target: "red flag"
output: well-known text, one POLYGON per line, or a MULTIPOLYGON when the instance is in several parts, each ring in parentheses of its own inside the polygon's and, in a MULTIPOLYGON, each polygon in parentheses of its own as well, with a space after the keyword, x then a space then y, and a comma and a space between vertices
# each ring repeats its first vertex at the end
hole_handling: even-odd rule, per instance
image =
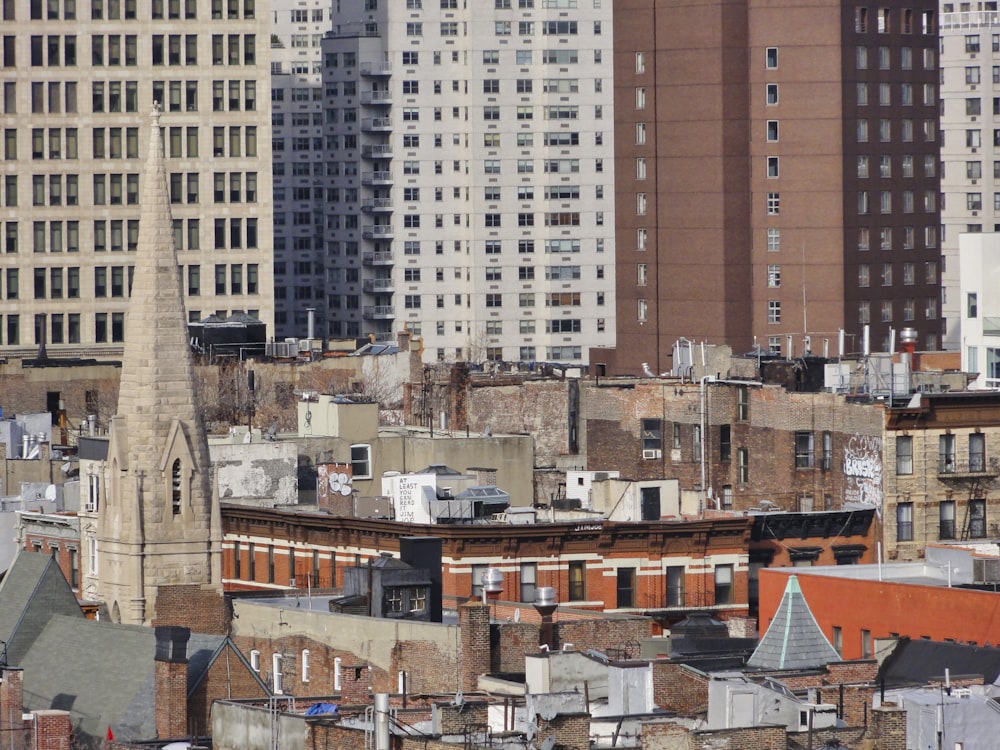
POLYGON ((114 740, 114 735, 111 727, 110 724, 108 726, 106 738, 109 742, 114 740))

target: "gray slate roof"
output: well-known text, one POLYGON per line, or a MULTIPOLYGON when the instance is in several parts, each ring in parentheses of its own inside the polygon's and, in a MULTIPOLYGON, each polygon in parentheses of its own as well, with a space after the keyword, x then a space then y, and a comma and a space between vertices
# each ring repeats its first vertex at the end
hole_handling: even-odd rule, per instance
POLYGON ((51 616, 58 614, 77 619, 85 619, 76 598, 55 559, 48 554, 21 549, 18 553, 0 585, 0 637, 7 645, 7 663, 12 666, 19 666, 38 635, 43 629, 51 616))
POLYGON ((790 575, 781 602, 767 631, 747 663, 749 667, 771 670, 799 670, 820 668, 828 663, 842 660, 818 625, 800 589, 797 576, 790 575))
MULTIPOLYGON (((154 689, 155 663, 155 631, 151 628, 72 618, 57 615, 52 617, 23 661, 25 710, 56 708, 70 711, 73 724, 79 733, 96 738, 104 737, 110 724, 118 741, 150 740, 156 737, 154 689)), ((192 691, 226 641, 226 636, 191 634, 188 646, 188 693, 192 691)))

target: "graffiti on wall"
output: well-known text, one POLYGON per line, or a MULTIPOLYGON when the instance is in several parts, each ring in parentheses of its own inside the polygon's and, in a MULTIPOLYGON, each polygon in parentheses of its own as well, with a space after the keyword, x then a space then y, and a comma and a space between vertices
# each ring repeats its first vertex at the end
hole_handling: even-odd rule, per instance
POLYGON ((874 506, 881 513, 882 499, 882 440, 878 437, 872 436, 854 435, 849 440, 844 452, 844 473, 845 477, 844 502, 851 503, 859 503, 874 506))

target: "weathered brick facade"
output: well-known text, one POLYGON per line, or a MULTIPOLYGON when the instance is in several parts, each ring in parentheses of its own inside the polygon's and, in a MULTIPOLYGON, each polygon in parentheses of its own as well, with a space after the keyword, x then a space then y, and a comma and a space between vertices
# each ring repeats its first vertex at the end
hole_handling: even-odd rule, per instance
POLYGON ((156 615, 151 624, 155 626, 170 625, 184 626, 197 633, 222 635, 228 633, 228 610, 224 596, 216 587, 193 584, 179 584, 158 586, 155 607, 156 615))
POLYGON ((689 716, 706 711, 708 706, 708 676, 686 665, 668 660, 654 660, 652 664, 653 698, 655 705, 664 710, 673 711, 682 716, 689 716))
POLYGON ((927 544, 950 540, 995 539, 1000 528, 1000 394, 982 391, 969 393, 921 394, 918 406, 891 409, 887 419, 885 449, 885 478, 884 541, 888 559, 910 560, 922 558, 927 544))
POLYGON ((548 720, 538 715, 536 742, 539 747, 551 736, 554 740, 554 747, 563 750, 590 750, 590 716, 587 712, 558 714, 548 720))

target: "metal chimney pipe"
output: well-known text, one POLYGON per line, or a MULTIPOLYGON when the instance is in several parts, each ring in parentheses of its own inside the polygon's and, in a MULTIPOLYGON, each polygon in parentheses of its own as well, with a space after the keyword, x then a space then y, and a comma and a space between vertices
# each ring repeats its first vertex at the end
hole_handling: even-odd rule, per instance
POLYGON ((390 750, 389 709, 389 695, 386 693, 379 693, 374 696, 375 750, 390 750))
POLYGON ((310 341, 315 338, 315 308, 307 308, 308 321, 307 326, 307 337, 310 341))

